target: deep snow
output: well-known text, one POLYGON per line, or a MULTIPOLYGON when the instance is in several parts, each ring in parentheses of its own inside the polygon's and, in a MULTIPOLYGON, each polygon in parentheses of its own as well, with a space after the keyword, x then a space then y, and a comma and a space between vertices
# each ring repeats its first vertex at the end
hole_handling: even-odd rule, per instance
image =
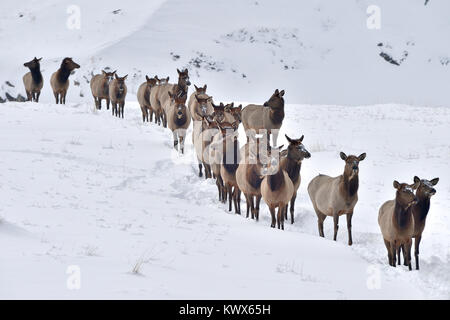
POLYGON ((287 226, 284 232, 270 228, 268 208, 263 204, 260 223, 226 211, 226 207, 218 203, 215 183, 197 178, 197 167, 188 138, 187 153, 183 158, 172 152, 171 131, 143 123, 136 102, 125 105, 125 120, 113 118, 108 111, 94 112, 91 104, 60 105, 28 103, 7 103, 0 108, 0 124, 2 136, 0 181, 1 207, 0 240, 2 244, 0 259, 0 298, 186 298, 312 299, 449 298, 449 184, 445 177, 450 150, 445 133, 450 121, 450 111, 446 108, 422 108, 394 105, 363 107, 287 105, 287 118, 282 131, 294 137, 305 134, 305 144, 313 158, 303 161, 302 182, 296 206, 296 224, 287 226), (404 266, 394 269, 387 265, 386 251, 377 224, 378 207, 394 195, 392 180, 411 181, 414 174, 426 178, 441 177, 432 204, 421 248, 421 270, 409 272, 404 266), (316 219, 305 189, 311 178, 319 172, 337 176, 344 168, 337 154, 340 150, 350 153, 368 152, 367 159, 361 163, 359 200, 353 219, 354 245, 348 248, 345 223, 341 223, 337 243, 331 241, 332 222, 326 219, 325 227, 326 239, 318 238, 316 219), (81 290, 68 290, 66 270, 71 265, 79 265, 81 272, 81 290), (380 289, 368 289, 373 275, 379 273, 380 289), (420 147, 416 137, 422 134, 420 147))

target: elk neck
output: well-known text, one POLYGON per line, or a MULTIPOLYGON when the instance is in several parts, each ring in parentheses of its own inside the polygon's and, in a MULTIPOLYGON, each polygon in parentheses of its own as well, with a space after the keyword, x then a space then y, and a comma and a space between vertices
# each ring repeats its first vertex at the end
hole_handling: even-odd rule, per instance
POLYGON ((40 69, 40 65, 38 65, 34 68, 30 68, 31 75, 34 83, 37 84, 41 83, 42 79, 42 75, 40 69))

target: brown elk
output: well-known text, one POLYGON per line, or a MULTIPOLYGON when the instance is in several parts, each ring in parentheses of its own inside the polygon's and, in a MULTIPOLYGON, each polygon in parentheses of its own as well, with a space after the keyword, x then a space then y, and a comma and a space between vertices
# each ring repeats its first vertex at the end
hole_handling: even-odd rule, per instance
POLYGON ((30 72, 26 73, 23 77, 23 81, 25 88, 28 101, 32 101, 39 102, 39 98, 43 84, 43 79, 42 74, 40 70, 40 62, 42 58, 38 59, 35 57, 31 61, 24 63, 24 66, 29 68, 30 72))
POLYGON ((176 94, 169 91, 168 93, 170 100, 166 101, 164 107, 166 111, 167 119, 167 127, 171 130, 173 134, 174 146, 175 150, 180 151, 183 155, 184 151, 184 146, 186 131, 189 126, 191 121, 191 117, 188 109, 185 104, 186 98, 182 96, 182 98, 176 94))
POLYGON ((220 170, 216 173, 214 169, 219 169, 213 166, 213 171, 216 177, 221 183, 216 180, 219 190, 219 199, 225 203, 227 197, 229 201, 229 211, 232 211, 232 201, 235 209, 235 213, 240 214, 240 191, 236 179, 236 173, 240 160, 240 151, 237 131, 239 123, 237 122, 231 123, 223 122, 217 124, 219 131, 214 138, 210 146, 214 153, 213 157, 214 164, 220 164, 220 170))
POLYGON ((273 146, 276 146, 279 130, 281 127, 285 115, 284 110, 284 97, 285 91, 276 89, 274 93, 267 102, 265 102, 263 106, 252 104, 246 106, 242 111, 242 121, 245 131, 253 130, 257 133, 263 133, 259 130, 266 130, 268 140, 270 139, 270 135, 272 134, 273 146))
POLYGON ((161 116, 164 127, 167 127, 167 114, 168 110, 164 109, 169 107, 171 103, 170 104, 171 97, 169 96, 169 92, 174 93, 179 101, 184 99, 183 104, 187 99, 188 86, 191 84, 189 78, 188 70, 181 71, 177 69, 178 75, 178 84, 170 84, 168 83, 159 85, 153 90, 151 90, 150 99, 150 103, 155 112, 161 116))
MULTIPOLYGON (((292 198, 290 202, 290 206, 291 224, 295 223, 294 222, 294 208, 298 190, 301 182, 301 177, 300 173, 302 161, 311 157, 311 154, 307 151, 305 147, 302 143, 304 138, 303 134, 299 139, 292 139, 285 135, 285 136, 289 143, 289 145, 284 157, 281 158, 281 168, 286 171, 290 178, 294 186, 294 190, 292 198)), ((286 207, 285 217, 287 221, 287 205, 286 207)))
MULTIPOLYGON (((197 99, 194 98, 198 95, 206 94, 207 85, 206 84, 202 87, 198 87, 195 85, 194 84, 195 91, 190 96, 188 102, 189 109, 192 103, 197 99)), ((192 115, 192 110, 190 109, 191 113, 192 115)))
POLYGON ((199 177, 202 177, 202 166, 205 170, 205 179, 212 178, 211 163, 212 165, 211 151, 209 147, 214 137, 217 133, 217 124, 210 115, 204 115, 201 120, 193 129, 193 143, 195 151, 197 156, 199 171, 199 177))
POLYGON ((259 214, 260 202, 262 197, 261 192, 261 183, 263 179, 261 175, 262 165, 260 157, 260 153, 267 152, 266 139, 261 138, 257 138, 250 141, 241 148, 242 159, 236 172, 236 180, 239 188, 245 196, 247 205, 246 217, 249 218, 249 212, 251 212, 251 218, 254 219, 259 220, 259 214))
POLYGON ((396 267, 396 254, 399 247, 403 246, 405 253, 406 263, 411 271, 410 253, 414 228, 414 219, 410 207, 418 202, 414 194, 414 190, 419 186, 419 181, 411 185, 394 181, 393 185, 396 190, 396 196, 394 200, 387 201, 379 208, 378 222, 388 253, 389 265, 396 267))
POLYGON ((287 173, 280 166, 280 151, 283 145, 277 148, 269 148, 267 152, 268 158, 269 159, 263 160, 263 166, 261 173, 264 177, 264 178, 261 184, 261 191, 262 197, 268 206, 270 211, 272 220, 271 223, 271 227, 275 228, 276 223, 278 228, 284 230, 284 216, 285 208, 293 196, 294 188, 293 184, 287 173), (275 214, 276 208, 278 208, 277 216, 275 214))
POLYGON ((65 104, 66 100, 66 96, 69 85, 69 81, 68 79, 70 75, 75 69, 80 68, 80 65, 76 63, 70 58, 67 57, 63 59, 60 68, 56 72, 52 74, 50 81, 53 92, 56 100, 56 104, 60 103, 61 104, 65 104))
POLYGON ((123 118, 124 116, 124 110, 125 100, 127 92, 127 87, 125 81, 128 75, 123 76, 125 77, 120 77, 115 73, 115 79, 112 80, 109 85, 109 91, 110 99, 112 106, 112 115, 114 115, 123 118))
POLYGON ((317 215, 319 232, 320 236, 324 238, 323 223, 327 216, 333 217, 334 223, 334 239, 336 242, 338 228, 339 216, 347 214, 348 244, 352 246, 351 222, 355 206, 358 200, 358 195, 357 193, 359 185, 359 162, 365 159, 366 152, 358 156, 350 155, 348 156, 341 151, 340 156, 345 162, 344 174, 333 178, 326 175, 321 174, 312 179, 308 186, 308 192, 315 211, 317 215))
MULTIPOLYGON (((146 74, 146 81, 139 86, 137 93, 137 98, 141 109, 143 122, 152 122, 153 118, 153 114, 154 112, 151 106, 150 101, 150 93, 152 89, 156 86, 158 82, 156 78, 149 78, 146 74)), ((157 116, 155 113, 155 123, 157 116)))
MULTIPOLYGON (((436 191, 434 187, 438 182, 440 178, 435 178, 431 180, 421 179, 415 175, 414 179, 414 183, 419 185, 416 191, 416 195, 417 203, 410 206, 408 210, 412 212, 412 215, 414 219, 414 230, 413 234, 414 242, 414 251, 416 266, 416 270, 419 270, 419 248, 422 236, 425 226, 426 220, 430 207, 430 200, 433 195, 435 195, 436 191)), ((406 254, 404 247, 402 247, 404 254, 406 254)), ((407 259, 404 255, 405 265, 407 260, 407 259)), ((400 264, 400 255, 398 255, 398 259, 400 264)))
POLYGON ((226 104, 226 105, 221 102, 218 106, 213 103, 211 103, 213 108, 213 112, 212 114, 215 120, 219 123, 225 122, 228 123, 232 123, 236 121, 236 118, 232 115, 231 111, 234 107, 234 103, 226 104))
POLYGON ((90 86, 96 108, 100 110, 101 108, 101 102, 104 98, 106 101, 106 106, 108 111, 110 105, 109 88, 109 83, 112 81, 116 71, 111 72, 107 72, 102 69, 102 74, 97 74, 93 76, 90 82, 90 86))

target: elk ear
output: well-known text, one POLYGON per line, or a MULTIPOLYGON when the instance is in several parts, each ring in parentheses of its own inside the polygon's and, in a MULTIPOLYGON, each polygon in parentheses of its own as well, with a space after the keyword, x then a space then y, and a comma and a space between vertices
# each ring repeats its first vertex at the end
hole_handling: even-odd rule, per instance
POLYGON ((235 107, 234 106, 234 102, 233 102, 228 106, 231 108, 235 107))
POLYGON ((417 183, 420 182, 420 178, 418 176, 414 176, 413 181, 415 182, 413 183, 417 183))
POLYGON ((283 150, 282 149, 284 146, 284 144, 276 148, 279 150, 283 150))
POLYGON ((360 160, 358 161, 363 161, 366 157, 366 153, 361 153, 363 154, 359 155, 358 159, 360 160))
POLYGON ((167 83, 169 80, 169 75, 166 79, 167 83))
POLYGON ((342 160, 346 161, 347 160, 347 156, 344 152, 340 152, 340 156, 342 160))
POLYGON ((177 73, 180 75, 182 73, 177 67, 177 73))
POLYGON ((224 105, 221 101, 220 106, 220 107, 224 107, 224 105))
POLYGON ((241 103, 238 107, 240 110, 241 112, 242 108, 242 104, 241 103))
POLYGON ((397 189, 400 187, 400 183, 398 181, 394 180, 393 185, 394 188, 397 189))
POLYGON ((119 79, 118 75, 117 74, 113 74, 115 75, 115 79, 119 79))
POLYGON ((284 96, 285 92, 284 90, 283 90, 279 92, 279 96, 282 97, 284 96))
POLYGON ((432 185, 436 185, 438 183, 439 179, 440 178, 435 178, 430 181, 430 182, 432 185))
POLYGON ((206 93, 207 86, 206 83, 203 88, 206 93))
POLYGON ((105 75, 106 75, 106 72, 103 70, 102 69, 102 74, 105 75))
POLYGON ((280 94, 279 93, 279 90, 277 88, 274 93, 276 95, 280 94))
POLYGON ((302 142, 304 138, 304 135, 303 135, 299 138, 299 142, 302 142))
POLYGON ((290 138, 285 134, 285 136, 288 142, 291 143, 292 143, 292 139, 290 138))
POLYGON ((157 75, 155 75, 154 78, 159 81, 159 79, 157 75))
POLYGON ((42 60, 42 57, 36 60, 40 61, 42 60))
POLYGON ((419 186, 420 185, 420 181, 419 181, 415 183, 411 185, 410 185, 412 189, 416 190, 419 186))
POLYGON ((150 79, 146 74, 146 80, 149 81, 150 79))
POLYGON ((124 76, 123 79, 124 80, 127 78, 128 74, 124 76))
POLYGON ((194 84, 194 87, 197 92, 199 88, 194 84))
POLYGON ((113 74, 116 74, 117 70, 115 70, 111 73, 113 74))

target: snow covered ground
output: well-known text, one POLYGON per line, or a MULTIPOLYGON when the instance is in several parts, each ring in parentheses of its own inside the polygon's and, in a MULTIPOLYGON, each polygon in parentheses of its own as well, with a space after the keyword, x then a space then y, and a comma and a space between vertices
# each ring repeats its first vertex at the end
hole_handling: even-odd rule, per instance
POLYGON ((27 70, 22 64, 35 56, 43 58, 41 65, 44 81, 41 103, 0 103, 0 298, 286 298, 369 299, 450 298, 450 228, 449 137, 450 112, 449 101, 450 42, 445 40, 450 31, 449 0, 431 0, 424 6, 424 0, 355 0, 345 1, 236 0, 222 1, 198 0, 107 1, 69 0, 1 0, 0 11, 0 96, 25 94, 21 78, 27 70), (240 101, 264 102, 276 88, 286 89, 286 116, 279 142, 284 143, 284 132, 295 138, 305 133, 305 145, 313 155, 302 166, 302 182, 296 204, 296 223, 282 232, 270 229, 268 208, 263 206, 259 223, 228 213, 223 205, 217 203, 215 183, 198 179, 191 143, 187 138, 187 155, 180 157, 172 152, 171 132, 142 122, 135 95, 146 74, 175 77, 176 68, 188 67, 193 84, 208 84, 208 91, 216 101, 240 101), (409 272, 403 267, 388 268, 386 252, 377 224, 378 206, 394 197, 393 180, 412 181, 414 175, 429 179, 440 176, 421 246, 421 270, 409 272), (344 169, 338 151, 355 154, 368 153, 361 165, 360 199, 353 218, 354 245, 348 248, 345 224, 341 224, 337 243, 331 241, 332 220, 325 220, 326 240, 318 237, 316 218, 306 192, 307 183, 318 173, 337 175, 344 169), (114 119, 108 111, 93 112, 89 83, 92 75, 107 67, 118 70, 119 75, 129 74, 127 84, 129 88, 124 120, 114 119), (48 79, 67 55, 82 66, 72 75, 66 106, 55 106, 48 79), (381 30, 367 29, 367 8, 375 3, 381 10, 381 30), (75 275, 81 271, 81 290, 69 290, 75 275), (379 55, 386 54, 401 63, 395 66, 379 55))
POLYGON ((287 117, 282 132, 295 137, 305 133, 305 145, 312 154, 302 167, 302 183, 296 205, 296 223, 281 231, 270 228, 268 208, 263 204, 259 223, 227 211, 224 205, 218 203, 215 183, 197 178, 197 169, 189 138, 185 157, 173 154, 170 130, 143 123, 136 103, 128 102, 124 120, 113 118, 106 109, 95 113, 90 104, 67 104, 6 103, 0 107, 0 124, 2 140, 0 151, 0 192, 1 196, 0 221, 0 298, 173 298, 324 299, 449 298, 449 271, 450 185, 447 180, 450 149, 446 132, 450 123, 450 109, 386 105, 358 107, 303 105, 287 105, 287 117), (409 272, 402 266, 395 269, 388 266, 385 248, 377 224, 377 214, 380 204, 394 196, 392 180, 411 181, 414 175, 426 178, 441 177, 432 204, 421 248, 422 270, 409 272), (351 153, 367 152, 367 158, 360 166, 360 199, 353 216, 354 245, 348 248, 345 224, 340 228, 337 243, 331 240, 332 220, 325 220, 326 239, 318 238, 316 218, 306 193, 306 184, 319 172, 337 176, 344 168, 337 154, 340 150, 351 153), (72 276, 66 273, 70 266, 79 266, 81 285, 80 290, 68 290, 67 282, 72 276))

